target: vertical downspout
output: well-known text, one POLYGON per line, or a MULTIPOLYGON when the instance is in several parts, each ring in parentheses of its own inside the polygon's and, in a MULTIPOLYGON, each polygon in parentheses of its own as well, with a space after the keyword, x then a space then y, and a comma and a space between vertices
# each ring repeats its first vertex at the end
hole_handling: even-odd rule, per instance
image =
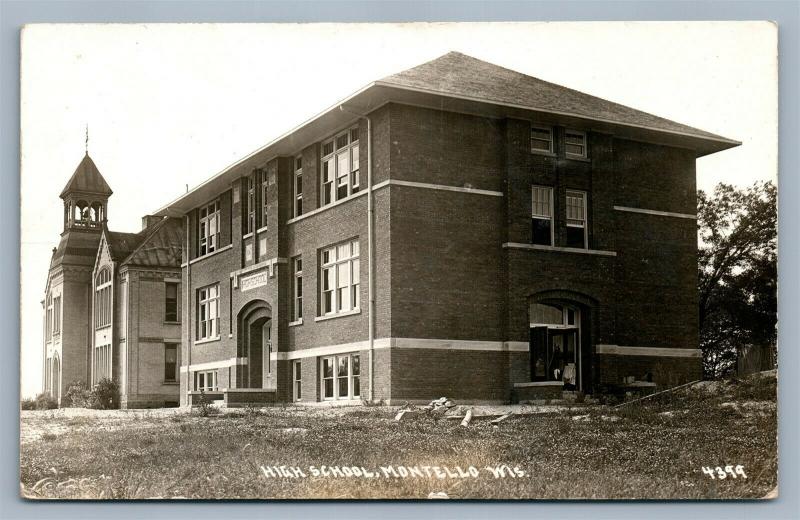
POLYGON ((373 403, 374 397, 374 344, 375 328, 374 324, 375 316, 374 277, 373 263, 374 225, 373 185, 372 178, 372 131, 371 118, 366 115, 345 108, 343 104, 338 107, 342 112, 348 112, 366 120, 367 124, 367 183, 368 239, 367 249, 368 253, 368 359, 369 370, 368 401, 373 403))
POLYGON ((368 215, 368 297, 369 301, 368 318, 369 368, 369 402, 373 402, 374 396, 374 316, 375 304, 374 291, 373 260, 374 256, 373 251, 374 236, 373 215, 374 211, 373 200, 372 159, 372 138, 371 117, 364 116, 367 122, 367 175, 368 191, 367 195, 368 215))

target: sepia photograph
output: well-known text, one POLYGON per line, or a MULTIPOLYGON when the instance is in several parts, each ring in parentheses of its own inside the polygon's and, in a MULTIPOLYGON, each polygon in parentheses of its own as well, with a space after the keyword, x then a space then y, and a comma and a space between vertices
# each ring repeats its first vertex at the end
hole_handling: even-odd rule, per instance
POLYGON ((701 500, 778 498, 777 188, 778 184, 778 26, 766 21, 730 22, 547 22, 178 24, 28 24, 20 32, 20 496, 26 500, 260 499, 701 500))

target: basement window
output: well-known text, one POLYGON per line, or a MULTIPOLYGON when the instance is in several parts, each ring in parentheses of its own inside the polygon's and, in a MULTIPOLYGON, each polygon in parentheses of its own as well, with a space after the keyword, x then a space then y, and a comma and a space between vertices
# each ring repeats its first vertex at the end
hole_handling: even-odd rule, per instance
POLYGON ((195 391, 209 392, 218 390, 217 379, 217 370, 213 370, 209 371, 203 371, 195 372, 195 391))

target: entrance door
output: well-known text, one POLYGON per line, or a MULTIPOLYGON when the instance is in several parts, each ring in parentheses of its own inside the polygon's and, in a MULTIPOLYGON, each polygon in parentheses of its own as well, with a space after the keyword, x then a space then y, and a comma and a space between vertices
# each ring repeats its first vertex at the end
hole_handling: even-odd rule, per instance
POLYGON ((548 329, 548 339, 549 343, 548 354, 548 366, 547 375, 549 380, 559 381, 563 381, 566 388, 571 390, 577 388, 579 379, 579 350, 577 346, 578 342, 578 333, 577 329, 548 329))
POLYGON ((531 328, 530 357, 530 372, 532 381, 563 381, 567 389, 580 389, 580 363, 579 336, 577 328, 556 327, 548 326, 536 326, 531 328))

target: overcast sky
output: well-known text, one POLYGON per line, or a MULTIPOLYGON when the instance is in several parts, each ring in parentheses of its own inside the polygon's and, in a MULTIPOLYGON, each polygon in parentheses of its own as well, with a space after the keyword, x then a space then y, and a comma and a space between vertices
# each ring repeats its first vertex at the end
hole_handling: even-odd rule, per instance
POLYGON ((697 187, 710 190, 718 181, 742 185, 777 177, 777 32, 765 22, 690 22, 656 23, 616 23, 395 24, 131 25, 27 25, 22 42, 21 119, 22 124, 21 291, 22 394, 31 396, 41 390, 42 321, 41 306, 51 252, 62 230, 62 206, 58 195, 84 155, 84 125, 89 124, 89 153, 114 192, 108 207, 109 227, 117 231, 139 231, 141 218, 232 163, 372 81, 456 50, 468 55, 743 142, 743 146, 697 160, 697 187))

